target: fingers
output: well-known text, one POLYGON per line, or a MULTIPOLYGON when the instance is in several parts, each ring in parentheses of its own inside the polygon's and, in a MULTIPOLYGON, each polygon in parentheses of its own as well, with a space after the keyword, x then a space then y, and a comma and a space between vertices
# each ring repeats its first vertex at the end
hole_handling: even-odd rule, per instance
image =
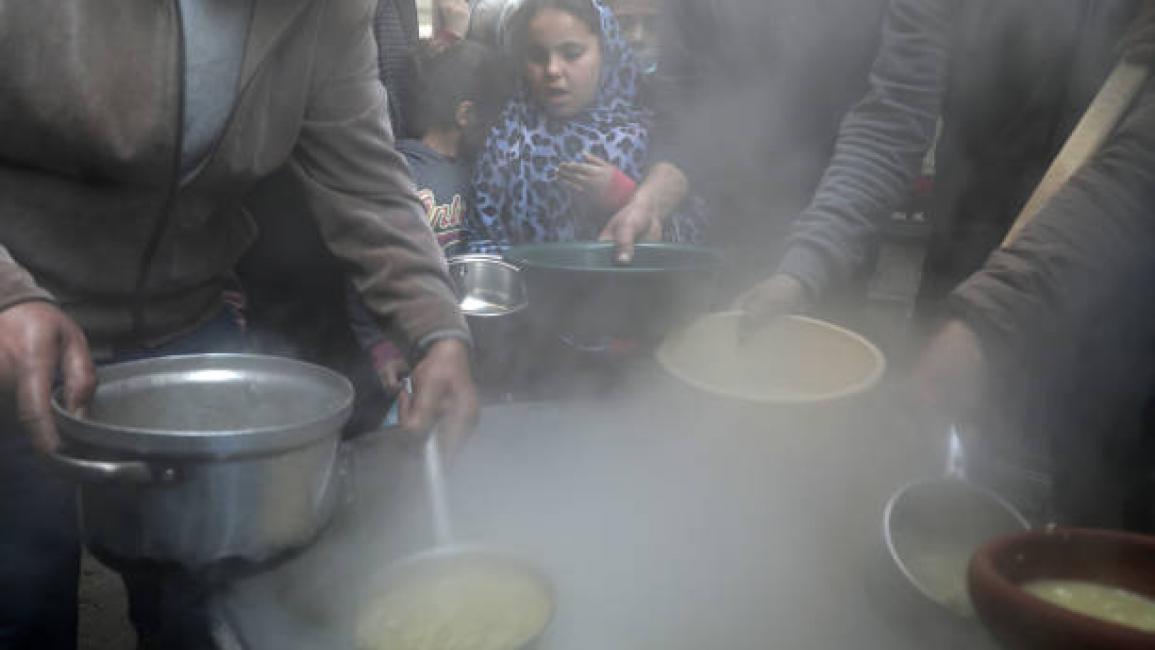
POLYGON ((37 448, 49 452, 57 447, 58 439, 51 405, 53 384, 59 371, 64 384, 65 408, 80 408, 90 397, 94 388, 94 373, 86 342, 80 328, 51 303, 33 301, 16 305, 0 311, 0 357, 5 361, 0 367, 0 381, 15 399, 14 410, 23 430, 37 448))
POLYGON ((24 364, 16 378, 15 395, 18 421, 37 449, 46 452, 54 451, 59 445, 59 440, 56 430, 51 408, 51 394, 55 364, 41 362, 47 357, 41 357, 24 364))
POLYGON ((468 435, 477 425, 479 409, 478 399, 475 391, 460 389, 453 392, 457 397, 448 401, 440 429, 440 433, 446 454, 449 459, 455 457, 468 435))
POLYGON ((626 225, 627 218, 623 217, 624 212, 619 212, 606 226, 599 235, 599 241, 609 241, 614 243, 614 263, 624 265, 632 263, 634 256, 634 247, 635 239, 631 228, 626 225))
POLYGON ((414 381, 414 389, 412 395, 402 392, 399 405, 399 421, 402 427, 409 433, 419 435, 425 435, 431 430, 437 414, 439 397, 436 386, 415 376, 414 381))
POLYGON ((558 168, 557 179, 571 191, 589 194, 596 194, 599 183, 597 175, 597 170, 588 165, 581 163, 564 163, 558 168))
POLYGON ((583 155, 583 159, 591 166, 595 168, 606 167, 610 166, 609 162, 586 151, 583 155))
POLYGON ((433 344, 413 372, 414 390, 411 408, 400 408, 401 424, 408 432, 426 434, 439 419, 447 450, 455 449, 476 424, 478 409, 478 399, 470 372, 469 351, 465 344, 458 340, 447 339, 433 344))
POLYGON ((582 163, 564 163, 559 166, 557 176, 559 180, 568 180, 576 182, 588 182, 594 180, 598 173, 598 168, 582 163))
POLYGON ((77 330, 64 334, 61 358, 61 370, 63 385, 64 408, 71 413, 81 413, 91 400, 96 385, 95 370, 86 341, 82 333, 77 330))
POLYGON ((428 439, 430 427, 422 427, 420 423, 414 424, 415 408, 414 394, 408 390, 401 390, 396 397, 399 434, 395 439, 404 448, 414 451, 418 451, 423 448, 428 439))
POLYGON ((614 234, 615 254, 614 260, 616 264, 627 265, 632 263, 635 255, 635 241, 630 232, 620 227, 614 234))
POLYGON ((805 290, 799 281, 791 276, 779 273, 746 292, 737 299, 734 306, 743 313, 739 326, 739 337, 745 339, 754 331, 765 326, 775 319, 798 310, 802 307, 805 300, 805 290))
POLYGON ((567 178, 559 178, 560 182, 568 189, 574 192, 583 192, 583 186, 578 182, 574 180, 567 178))
POLYGON ((402 392, 404 379, 410 370, 407 363, 402 359, 392 359, 382 364, 379 371, 379 375, 383 384, 390 395, 394 395, 402 392))

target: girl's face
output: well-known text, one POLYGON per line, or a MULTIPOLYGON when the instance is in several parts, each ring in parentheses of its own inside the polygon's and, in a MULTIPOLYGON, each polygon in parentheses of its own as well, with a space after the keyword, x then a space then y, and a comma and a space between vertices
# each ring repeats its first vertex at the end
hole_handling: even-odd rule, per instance
POLYGON ((599 35, 575 15, 553 8, 546 8, 537 13, 530 21, 528 27, 528 47, 525 73, 533 99, 552 117, 562 119, 572 118, 594 104, 599 90, 602 55, 599 35))

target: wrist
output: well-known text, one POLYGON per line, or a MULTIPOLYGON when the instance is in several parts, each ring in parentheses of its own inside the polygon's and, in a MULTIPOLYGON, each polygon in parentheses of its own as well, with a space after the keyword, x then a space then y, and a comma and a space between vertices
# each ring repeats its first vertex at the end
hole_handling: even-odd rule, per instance
POLYGON ((414 347, 411 356, 412 365, 415 366, 436 349, 449 349, 459 346, 467 356, 472 346, 472 340, 467 332, 456 330, 444 330, 429 334, 421 338, 414 347))
POLYGON ((665 162, 660 162, 655 165, 636 189, 629 203, 633 208, 647 216, 649 220, 660 224, 665 222, 674 211, 686 198, 689 192, 688 179, 675 165, 665 162))
POLYGON ((621 209, 630 202, 636 193, 637 183, 631 178, 619 169, 615 168, 607 184, 599 198, 603 208, 609 211, 616 211, 621 209))
POLYGON ((447 27, 442 27, 435 32, 433 39, 436 42, 445 45, 452 45, 463 39, 463 36, 456 31, 447 27))

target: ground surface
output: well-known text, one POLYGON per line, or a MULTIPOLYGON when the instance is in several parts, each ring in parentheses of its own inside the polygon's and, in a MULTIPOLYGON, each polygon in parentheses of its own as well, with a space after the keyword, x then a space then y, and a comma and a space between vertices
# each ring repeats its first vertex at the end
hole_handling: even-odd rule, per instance
POLYGON ((83 559, 81 570, 79 615, 80 619, 79 650, 130 650, 134 648, 135 638, 127 619, 127 609, 123 586, 117 575, 86 554, 83 559))

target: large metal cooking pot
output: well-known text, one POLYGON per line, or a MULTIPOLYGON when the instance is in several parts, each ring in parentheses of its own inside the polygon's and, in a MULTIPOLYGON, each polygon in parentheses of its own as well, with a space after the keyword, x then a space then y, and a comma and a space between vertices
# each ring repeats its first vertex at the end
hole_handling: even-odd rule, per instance
POLYGON ((67 414, 58 398, 53 404, 63 444, 55 462, 80 480, 81 521, 85 541, 97 555, 117 560, 173 562, 194 567, 225 561, 261 562, 312 540, 327 523, 340 487, 337 480, 340 429, 351 413, 354 389, 344 377, 318 366, 284 358, 239 354, 208 354, 157 358, 110 365, 97 370, 97 390, 85 414, 67 414))
POLYGON ((638 243, 632 264, 624 265, 614 262, 613 245, 607 242, 554 242, 513 247, 506 251, 504 259, 521 269, 526 285, 531 321, 539 332, 558 337, 579 347, 595 348, 613 340, 627 340, 645 345, 655 344, 673 327, 708 308, 722 263, 719 251, 694 246, 664 243, 638 243))

